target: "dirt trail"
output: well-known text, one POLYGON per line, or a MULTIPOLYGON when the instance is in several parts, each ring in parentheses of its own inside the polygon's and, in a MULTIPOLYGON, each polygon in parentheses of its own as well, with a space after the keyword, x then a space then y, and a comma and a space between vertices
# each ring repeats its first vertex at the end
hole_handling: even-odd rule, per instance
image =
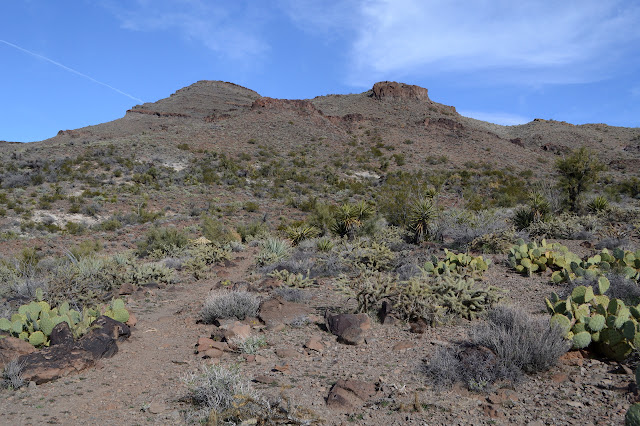
POLYGON ((253 252, 247 251, 236 255, 231 265, 224 267, 216 266, 210 278, 198 281, 189 280, 163 289, 156 289, 147 297, 129 302, 139 322, 132 330, 132 336, 126 341, 119 343, 119 351, 113 358, 101 360, 97 367, 69 377, 34 387, 26 387, 0 401, 0 423, 9 425, 74 424, 134 425, 139 424, 183 424, 179 411, 183 406, 178 400, 185 388, 180 379, 185 372, 196 369, 200 361, 192 352, 198 337, 206 334, 210 326, 195 323, 204 298, 218 279, 215 270, 228 279, 235 281, 242 279, 253 265, 253 252))

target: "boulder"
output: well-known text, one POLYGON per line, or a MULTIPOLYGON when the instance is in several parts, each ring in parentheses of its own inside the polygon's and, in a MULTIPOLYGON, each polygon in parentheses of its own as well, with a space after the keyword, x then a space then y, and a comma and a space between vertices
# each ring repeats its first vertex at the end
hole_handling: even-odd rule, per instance
POLYGON ((69 340, 61 324, 57 325, 60 336, 57 344, 19 357, 18 360, 24 365, 22 374, 25 380, 40 384, 81 371, 94 365, 99 359, 113 356, 118 350, 117 342, 130 337, 130 331, 128 326, 105 316, 101 316, 93 322, 91 331, 77 341, 69 340))
POLYGON ((325 323, 328 331, 337 336, 342 343, 354 345, 363 343, 365 338, 364 332, 372 327, 369 316, 365 313, 357 314, 345 314, 331 315, 327 312, 325 315, 325 323))

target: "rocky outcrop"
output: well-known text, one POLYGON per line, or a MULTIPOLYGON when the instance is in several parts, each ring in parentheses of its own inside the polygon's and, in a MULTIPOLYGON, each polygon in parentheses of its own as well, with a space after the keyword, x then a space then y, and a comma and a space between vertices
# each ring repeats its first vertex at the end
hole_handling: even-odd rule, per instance
POLYGON ((267 97, 262 97, 255 100, 251 106, 251 110, 274 110, 278 111, 289 110, 305 115, 309 115, 316 114, 323 115, 322 111, 316 108, 312 102, 307 100, 298 100, 278 99, 267 97))
POLYGON ((372 97, 378 100, 389 99, 407 99, 430 102, 428 95, 428 89, 417 86, 394 82, 386 81, 375 83, 372 90, 372 97))
POLYGON ((4 336, 0 338, 0 372, 7 363, 23 355, 29 354, 35 351, 35 347, 24 340, 9 336, 4 336))
MULTIPOLYGON (((130 331, 128 326, 105 316, 101 316, 93 322, 91 331, 80 339, 76 341, 72 339, 64 338, 58 339, 58 344, 19 357, 18 361, 23 364, 22 376, 27 381, 33 381, 37 384, 48 382, 81 371, 94 365, 99 359, 111 357, 117 353, 118 349, 117 342, 130 337, 130 331)), ((65 322, 57 325, 54 331, 61 336, 68 334, 63 330, 65 322)))

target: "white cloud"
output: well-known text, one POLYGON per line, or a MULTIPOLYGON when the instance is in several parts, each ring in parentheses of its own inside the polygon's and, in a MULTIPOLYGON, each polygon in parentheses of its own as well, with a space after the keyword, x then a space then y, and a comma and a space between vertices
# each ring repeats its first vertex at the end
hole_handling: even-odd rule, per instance
POLYGON ((458 111, 460 115, 473 118, 479 120, 502 125, 509 126, 523 124, 527 123, 531 121, 529 118, 515 114, 498 112, 467 111, 458 111))
POLYGON ((351 83, 366 86, 382 77, 407 75, 424 77, 446 73, 474 76, 475 72, 485 72, 532 85, 554 82, 578 82, 593 81, 603 78, 612 62, 632 49, 640 43, 640 6, 637 2, 589 0, 559 2, 555 0, 529 1, 496 0, 490 1, 447 0, 362 0, 359 11, 352 14, 352 24, 358 26, 358 34, 352 48, 351 83))
POLYGON ((260 55, 269 50, 268 46, 259 35, 259 29, 264 18, 260 4, 236 1, 230 2, 211 2, 204 0, 137 0, 129 2, 116 2, 108 0, 102 4, 120 20, 123 28, 136 31, 175 31, 185 38, 199 42, 212 51, 223 54, 232 59, 243 59, 260 55))

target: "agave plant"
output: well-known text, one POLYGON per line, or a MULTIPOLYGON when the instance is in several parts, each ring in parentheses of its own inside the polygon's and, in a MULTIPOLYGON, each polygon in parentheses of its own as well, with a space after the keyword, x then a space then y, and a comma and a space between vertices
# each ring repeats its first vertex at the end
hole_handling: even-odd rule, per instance
POLYGON ((430 225, 437 213, 432 200, 428 198, 422 198, 415 203, 411 208, 408 219, 408 228, 413 233, 414 241, 419 242, 428 237, 430 233, 430 225))

